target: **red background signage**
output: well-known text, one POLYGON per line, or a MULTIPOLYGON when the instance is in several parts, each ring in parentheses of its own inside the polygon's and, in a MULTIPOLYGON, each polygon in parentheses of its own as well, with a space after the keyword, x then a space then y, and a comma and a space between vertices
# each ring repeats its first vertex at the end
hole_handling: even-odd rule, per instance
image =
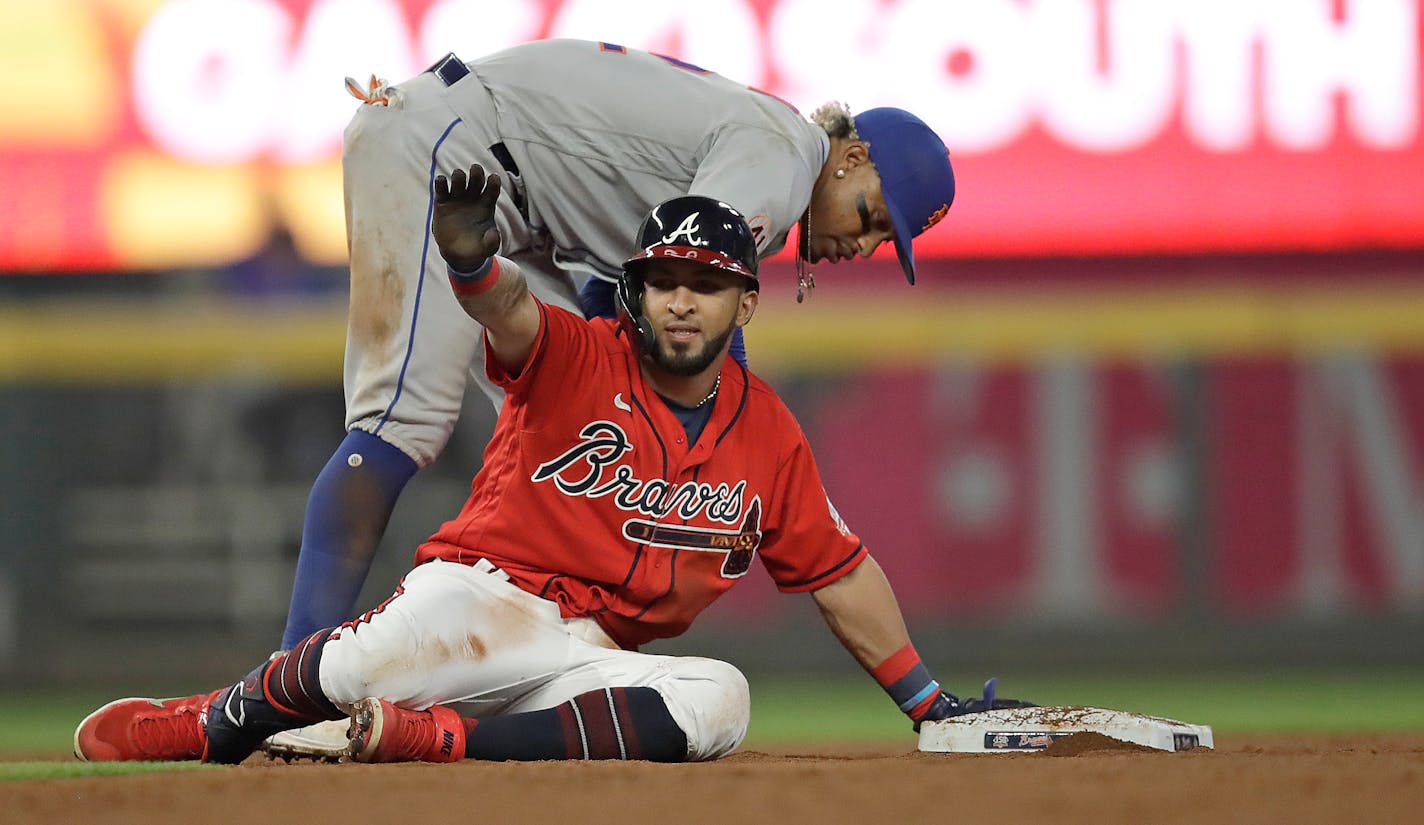
POLYGON ((290 224, 308 256, 331 263, 344 256, 338 159, 341 130, 355 105, 342 90, 343 76, 404 78, 452 48, 467 59, 524 40, 558 35, 595 38, 661 50, 772 92, 808 111, 828 99, 847 100, 855 110, 889 104, 912 109, 934 126, 950 145, 961 184, 951 217, 916 245, 920 256, 1059 255, 1220 251, 1341 250, 1420 247, 1424 228, 1424 144, 1421 140, 1421 15, 1418 0, 1266 0, 1238 3, 1113 0, 841 0, 735 0, 707 3, 611 4, 589 0, 505 0, 495 15, 479 0, 169 0, 5 4, 0 16, 0 66, 15 82, 0 131, 0 269, 53 270, 220 265, 252 253, 273 220, 290 224))

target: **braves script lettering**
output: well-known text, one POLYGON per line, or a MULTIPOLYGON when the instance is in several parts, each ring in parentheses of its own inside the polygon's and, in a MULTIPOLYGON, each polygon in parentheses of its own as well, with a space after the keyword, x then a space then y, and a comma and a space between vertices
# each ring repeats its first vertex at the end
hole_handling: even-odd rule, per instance
POLYGON ((559 491, 570 496, 583 496, 591 499, 609 496, 619 509, 654 518, 675 514, 684 519, 692 519, 702 512, 711 520, 729 524, 737 524, 743 515, 746 481, 742 480, 731 486, 724 482, 714 485, 704 482, 688 482, 673 484, 659 477, 644 482, 636 477, 632 468, 625 464, 614 465, 634 448, 624 430, 615 423, 601 419, 586 425, 579 433, 580 441, 555 458, 540 465, 532 477, 533 482, 552 481, 559 491))

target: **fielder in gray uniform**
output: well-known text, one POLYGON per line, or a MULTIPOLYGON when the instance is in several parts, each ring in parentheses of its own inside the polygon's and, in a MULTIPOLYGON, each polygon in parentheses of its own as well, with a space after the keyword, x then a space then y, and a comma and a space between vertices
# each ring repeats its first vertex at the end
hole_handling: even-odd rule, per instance
MULTIPOLYGON (((392 86, 374 78, 363 87, 348 79, 347 86, 363 102, 344 133, 343 166, 351 287, 344 375, 347 436, 317 478, 310 493, 283 649, 315 631, 348 620, 400 492, 418 469, 432 463, 447 443, 471 378, 497 406, 503 394, 484 377, 481 327, 472 324, 443 283, 444 265, 429 232, 436 172, 479 164, 505 180, 496 215, 502 255, 519 264, 533 293, 546 303, 613 318, 613 285, 634 243, 628 233, 654 205, 680 194, 705 195, 730 204, 749 219, 762 258, 784 248, 791 225, 799 223, 799 291, 813 285, 804 264, 870 255, 882 242, 893 242, 906 277, 915 283, 911 239, 943 219, 954 197, 954 178, 945 144, 928 126, 904 110, 884 108, 853 115, 842 104, 826 104, 807 119, 782 100, 679 60, 606 43, 550 39, 521 45, 466 63, 451 54, 415 78, 392 86)), ((732 356, 746 362, 739 330, 732 356)))

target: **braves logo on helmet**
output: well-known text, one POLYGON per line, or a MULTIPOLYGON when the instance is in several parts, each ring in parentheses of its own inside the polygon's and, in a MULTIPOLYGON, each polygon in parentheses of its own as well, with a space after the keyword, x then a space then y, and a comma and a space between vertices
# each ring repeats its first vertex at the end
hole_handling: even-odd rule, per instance
POLYGON ((684 238, 686 245, 695 246, 707 246, 707 241, 697 235, 701 228, 697 222, 701 212, 692 212, 686 216, 673 232, 661 237, 661 243, 665 245, 674 245, 679 237, 684 238))

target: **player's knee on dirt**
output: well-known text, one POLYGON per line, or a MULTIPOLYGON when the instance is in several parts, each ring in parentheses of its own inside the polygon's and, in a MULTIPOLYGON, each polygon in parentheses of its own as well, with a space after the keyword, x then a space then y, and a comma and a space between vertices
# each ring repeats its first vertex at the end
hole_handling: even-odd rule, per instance
POLYGON ((746 679, 736 667, 723 661, 697 657, 676 657, 670 667, 668 676, 652 684, 662 696, 672 717, 687 736, 688 761, 712 760, 728 755, 738 747, 744 738, 750 721, 750 692, 746 679))

